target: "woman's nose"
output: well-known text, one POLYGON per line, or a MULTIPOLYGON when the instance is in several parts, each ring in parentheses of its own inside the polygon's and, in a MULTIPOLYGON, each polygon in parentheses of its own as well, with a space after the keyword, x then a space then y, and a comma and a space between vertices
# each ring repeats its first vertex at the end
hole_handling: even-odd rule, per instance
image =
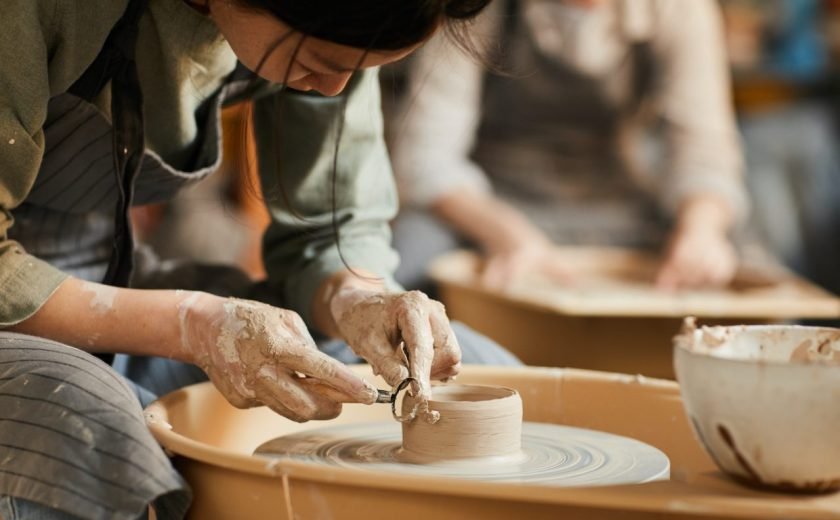
POLYGON ((344 89, 352 76, 352 72, 345 72, 345 73, 326 75, 320 75, 311 83, 314 89, 326 96, 334 96, 340 94, 344 89))

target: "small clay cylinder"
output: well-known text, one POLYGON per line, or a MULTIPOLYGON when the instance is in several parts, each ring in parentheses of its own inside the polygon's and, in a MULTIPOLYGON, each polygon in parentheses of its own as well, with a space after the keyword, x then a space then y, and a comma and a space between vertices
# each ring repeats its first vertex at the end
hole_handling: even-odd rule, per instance
MULTIPOLYGON (((521 449, 522 415, 522 402, 518 393, 511 388, 479 385, 448 385, 433 387, 433 395, 429 403, 429 410, 439 412, 440 419, 434 423, 427 421, 422 413, 413 420, 402 424, 403 443, 400 458, 416 463, 436 461, 506 456, 519 454, 521 449)), ((406 395, 402 406, 403 414, 410 413, 416 404, 413 397, 406 395)))

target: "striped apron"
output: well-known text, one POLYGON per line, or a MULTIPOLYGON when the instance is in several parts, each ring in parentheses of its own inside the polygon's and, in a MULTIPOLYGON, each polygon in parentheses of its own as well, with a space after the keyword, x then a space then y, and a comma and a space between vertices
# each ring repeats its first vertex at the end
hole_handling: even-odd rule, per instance
MULTIPOLYGON (((155 396, 92 355, 42 338, 0 332, 0 517, 10 520, 36 515, 40 518, 134 519, 144 517, 149 504, 154 504, 159 519, 182 518, 190 504, 190 491, 144 425, 141 407, 155 396)), ((128 187, 121 185, 127 177, 115 175, 115 142, 113 124, 93 103, 68 92, 50 99, 44 128, 46 147, 40 171, 26 200, 12 212, 16 223, 8 237, 19 242, 31 254, 80 279, 103 282, 115 253, 115 231, 128 233, 127 206, 167 201, 180 189, 209 175, 220 164, 220 108, 226 98, 242 90, 243 81, 230 82, 206 102, 206 117, 200 132, 194 161, 189 170, 177 170, 141 144, 142 164, 128 187)), ((196 367, 172 363, 156 379, 167 378, 170 389, 206 378, 196 367)), ((133 0, 109 38, 109 42, 122 24, 134 29, 145 6, 144 0, 133 0)), ((113 114, 114 125, 126 132, 125 117, 139 117, 142 140, 142 114, 113 114)), ((121 78, 112 78, 114 98, 121 78)), ((124 274, 122 281, 104 280, 120 286, 128 281, 124 274)), ((131 251, 130 235, 126 248, 131 251)))

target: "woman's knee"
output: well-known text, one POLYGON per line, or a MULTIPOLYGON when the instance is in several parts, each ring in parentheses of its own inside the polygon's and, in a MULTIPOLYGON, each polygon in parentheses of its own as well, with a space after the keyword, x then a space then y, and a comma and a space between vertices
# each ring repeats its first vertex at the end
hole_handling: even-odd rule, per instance
POLYGON ((42 412, 50 411, 50 418, 56 413, 63 417, 59 410, 94 409, 110 408, 122 414, 131 413, 139 416, 141 412, 135 393, 120 376, 107 365, 92 355, 75 348, 43 338, 5 332, 0 334, 0 409, 22 408, 37 409, 42 412), (8 402, 5 407, 1 404, 4 400, 8 402))
POLYGON ((79 517, 41 504, 20 498, 8 496, 0 496, 0 520, 28 520, 32 519, 45 520, 78 520, 79 517))
POLYGON ((124 379, 108 366, 88 353, 41 338, 0 333, 0 443, 4 446, 1 459, 12 464, 14 472, 0 471, 0 494, 41 503, 57 504, 58 509, 80 516, 80 511, 130 511, 140 514, 155 497, 176 491, 188 498, 185 486, 146 427, 139 401, 124 379), (68 496, 68 486, 74 491, 68 496))

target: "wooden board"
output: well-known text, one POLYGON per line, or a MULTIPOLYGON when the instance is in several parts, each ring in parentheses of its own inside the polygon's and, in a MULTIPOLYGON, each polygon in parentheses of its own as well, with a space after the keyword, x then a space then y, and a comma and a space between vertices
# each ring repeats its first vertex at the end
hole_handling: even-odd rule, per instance
POLYGON ((733 283, 724 289, 684 290, 670 293, 658 290, 652 285, 659 261, 653 256, 635 251, 609 248, 558 248, 558 259, 572 274, 573 281, 566 286, 535 274, 502 291, 491 291, 480 286, 477 276, 481 261, 476 254, 463 251, 444 256, 433 263, 430 274, 438 284, 480 292, 494 298, 501 298, 526 306, 538 308, 569 316, 680 317, 689 315, 712 318, 774 320, 809 318, 840 318, 840 301, 831 294, 777 265, 746 265, 741 267, 733 283))
POLYGON ((462 322, 502 344, 529 365, 584 368, 673 379, 671 338, 679 329, 682 318, 687 315, 698 316, 703 324, 735 325, 769 323, 798 318, 837 318, 840 314, 839 299, 780 267, 743 267, 733 286, 722 290, 686 291, 670 294, 657 291, 652 284, 657 262, 652 257, 626 250, 578 248, 560 250, 566 265, 576 273, 575 285, 565 287, 534 276, 504 291, 490 291, 476 281, 480 259, 472 253, 460 252, 445 256, 434 263, 431 275, 439 284, 440 296, 451 318, 462 322))

